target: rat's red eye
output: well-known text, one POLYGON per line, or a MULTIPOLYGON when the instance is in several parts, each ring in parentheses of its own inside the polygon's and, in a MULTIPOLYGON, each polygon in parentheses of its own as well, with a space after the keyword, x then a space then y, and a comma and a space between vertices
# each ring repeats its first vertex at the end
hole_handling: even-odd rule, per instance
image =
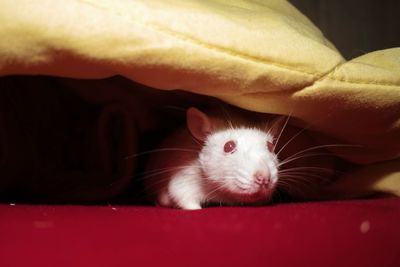
POLYGON ((236 148, 236 144, 235 141, 231 140, 227 142, 226 142, 224 146, 224 152, 227 153, 231 153, 235 152, 236 148))
POLYGON ((267 141, 267 147, 270 152, 273 152, 274 148, 274 146, 273 142, 269 141, 267 141))

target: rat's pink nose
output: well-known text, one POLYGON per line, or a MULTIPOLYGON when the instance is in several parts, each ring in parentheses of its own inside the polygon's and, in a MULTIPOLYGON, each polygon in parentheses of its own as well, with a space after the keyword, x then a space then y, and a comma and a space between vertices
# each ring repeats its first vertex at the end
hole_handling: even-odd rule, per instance
POLYGON ((270 183, 270 174, 268 169, 263 169, 265 170, 258 170, 254 175, 254 180, 256 184, 261 185, 266 185, 270 183))

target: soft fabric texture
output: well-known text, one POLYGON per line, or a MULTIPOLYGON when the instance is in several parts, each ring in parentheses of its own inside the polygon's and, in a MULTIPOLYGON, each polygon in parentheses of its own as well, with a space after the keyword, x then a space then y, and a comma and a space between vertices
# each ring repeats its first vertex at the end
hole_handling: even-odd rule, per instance
MULTIPOLYGON (((156 117, 152 111, 170 96, 168 103, 177 105, 189 99, 168 90, 181 89, 196 93, 195 101, 203 95, 209 95, 249 110, 288 115, 301 119, 315 139, 323 143, 347 143, 360 146, 352 149, 336 149, 331 151, 352 163, 359 163, 360 167, 345 175, 330 189, 340 197, 364 196, 376 190, 400 196, 400 49, 396 48, 375 52, 347 62, 313 24, 286 1, 236 0, 138 0, 126 1, 96 0, 1 0, 0 5, 0 116, 0 198, 9 189, 26 197, 27 193, 51 199, 88 201, 108 199, 124 190, 135 172, 135 158, 125 159, 146 139, 136 133, 172 122, 164 115, 156 117), (131 80, 72 81, 58 78, 96 79, 119 75, 131 80), (150 91, 148 87, 130 86, 131 81, 164 90, 165 94, 155 91, 137 98, 143 92, 150 91), (44 75, 48 77, 30 77, 13 75, 44 75)), ((284 204, 261 207, 213 207, 194 212, 146 206, 58 206, 10 204, 11 195, 0 207, 0 266, 313 266, 400 266, 399 199, 385 199, 284 204)))
POLYGON ((310 126, 309 130, 315 133, 315 137, 333 143, 346 143, 360 146, 352 149, 338 148, 330 151, 351 162, 361 164, 360 168, 347 175, 344 183, 339 183, 335 190, 357 191, 361 188, 366 191, 378 190, 400 196, 400 47, 374 52, 346 62, 335 48, 311 22, 286 1, 280 0, 263 1, 183 0, 163 1, 159 0, 113 1, 108 0, 18 1, 5 0, 0 3, 0 75, 46 75, 92 79, 120 75, 142 84, 159 89, 183 89, 195 93, 213 96, 232 104, 254 111, 289 115, 300 119, 310 126))
POLYGON ((256 208, 211 208, 198 211, 185 211, 165 208, 121 206, 62 206, 0 205, 0 262, 2 267, 21 266, 122 266, 239 266, 275 266, 324 266, 328 267, 347 266, 377 267, 375 266, 396 267, 400 265, 400 232, 398 228, 400 218, 398 198, 381 200, 326 202, 288 204, 256 208))

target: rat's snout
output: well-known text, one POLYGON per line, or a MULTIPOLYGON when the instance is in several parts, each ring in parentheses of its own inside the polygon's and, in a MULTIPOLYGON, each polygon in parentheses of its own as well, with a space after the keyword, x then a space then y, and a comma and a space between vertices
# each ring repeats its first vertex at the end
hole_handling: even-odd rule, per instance
POLYGON ((264 168, 266 169, 256 171, 254 175, 254 182, 259 185, 262 186, 262 185, 266 185, 270 184, 271 180, 271 176, 269 170, 270 169, 264 168))

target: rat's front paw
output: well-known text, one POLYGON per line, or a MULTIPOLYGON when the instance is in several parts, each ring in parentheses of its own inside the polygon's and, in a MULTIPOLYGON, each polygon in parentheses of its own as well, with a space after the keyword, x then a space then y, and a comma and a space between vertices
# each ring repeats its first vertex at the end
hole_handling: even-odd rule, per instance
POLYGON ((158 199, 157 204, 164 207, 173 207, 186 210, 198 210, 202 208, 200 203, 193 200, 189 201, 180 201, 175 198, 171 197, 169 193, 167 192, 163 192, 159 195, 158 199))
POLYGON ((187 203, 189 204, 181 205, 180 204, 180 208, 186 210, 198 210, 202 209, 201 205, 196 203, 187 203))

